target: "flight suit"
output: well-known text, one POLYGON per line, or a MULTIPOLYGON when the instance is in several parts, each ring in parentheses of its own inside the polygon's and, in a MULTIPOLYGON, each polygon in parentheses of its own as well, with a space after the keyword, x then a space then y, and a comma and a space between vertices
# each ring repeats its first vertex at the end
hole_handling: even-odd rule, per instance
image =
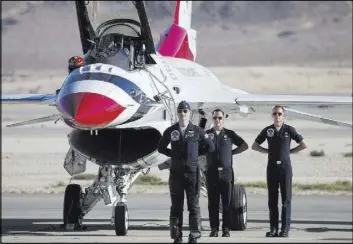
POLYGON ((215 145, 215 151, 207 153, 206 159, 207 161, 207 166, 206 179, 208 195, 208 209, 211 229, 219 231, 219 208, 220 196, 222 200, 222 229, 225 230, 230 228, 230 204, 234 182, 233 163, 233 152, 232 148, 233 144, 239 147, 245 141, 233 131, 223 128, 218 135, 213 128, 206 131, 215 145))
POLYGON ((188 210, 189 212, 189 221, 190 233, 189 238, 194 239, 201 237, 201 221, 199 201, 200 187, 200 169, 198 161, 199 151, 199 147, 204 147, 205 144, 207 151, 214 151, 214 145, 202 128, 195 125, 190 122, 186 129, 183 137, 178 122, 165 130, 158 146, 158 152, 159 152, 171 158, 169 184, 171 200, 170 218, 171 238, 175 239, 182 236, 183 215, 184 197, 184 190, 186 193, 188 210), (171 144, 171 149, 166 148, 170 142, 171 144))
POLYGON ((278 230, 279 211, 278 210, 278 187, 280 187, 282 203, 282 208, 281 219, 282 225, 281 230, 289 232, 291 220, 291 209, 292 187, 292 169, 290 157, 290 149, 291 139, 298 143, 302 141, 303 137, 296 132, 295 128, 284 123, 278 132, 273 124, 264 128, 255 140, 260 146, 267 138, 268 146, 267 182, 268 192, 268 201, 270 224, 271 229, 278 230))

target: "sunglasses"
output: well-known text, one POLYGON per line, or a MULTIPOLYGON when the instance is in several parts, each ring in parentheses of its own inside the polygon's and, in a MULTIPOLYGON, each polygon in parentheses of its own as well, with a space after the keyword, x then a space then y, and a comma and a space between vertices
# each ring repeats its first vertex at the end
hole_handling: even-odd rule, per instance
POLYGON ((221 120, 224 118, 222 117, 213 117, 213 120, 217 120, 215 119, 221 120))
POLYGON ((282 113, 273 112, 275 113, 271 114, 274 116, 279 115, 277 116, 282 116, 282 113))
POLYGON ((189 110, 187 109, 178 109, 178 113, 186 113, 184 114, 188 113, 189 110))

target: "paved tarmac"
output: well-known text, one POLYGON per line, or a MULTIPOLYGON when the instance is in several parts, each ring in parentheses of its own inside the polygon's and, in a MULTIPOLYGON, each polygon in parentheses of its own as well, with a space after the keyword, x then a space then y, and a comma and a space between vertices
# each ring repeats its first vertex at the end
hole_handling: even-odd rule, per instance
MULTIPOLYGON (((88 226, 86 231, 63 231, 60 227, 62 220, 63 194, 2 194, 2 242, 34 242, 39 243, 50 242, 149 242, 170 243, 168 222, 170 201, 168 194, 132 194, 128 196, 129 219, 130 224, 127 236, 118 237, 109 223, 111 212, 111 207, 105 207, 103 201, 99 202, 85 218, 83 223, 88 226)), ((268 220, 267 195, 260 195, 248 194, 248 223, 246 231, 232 231, 230 238, 209 238, 209 224, 207 206, 207 198, 201 196, 200 201, 203 220, 203 232, 200 242, 295 242, 346 242, 352 243, 352 196, 330 196, 326 195, 308 196, 293 196, 292 211, 292 226, 289 238, 264 238, 269 225, 268 220)), ((188 212, 185 204, 184 219, 184 241, 187 241, 188 229, 188 212)))

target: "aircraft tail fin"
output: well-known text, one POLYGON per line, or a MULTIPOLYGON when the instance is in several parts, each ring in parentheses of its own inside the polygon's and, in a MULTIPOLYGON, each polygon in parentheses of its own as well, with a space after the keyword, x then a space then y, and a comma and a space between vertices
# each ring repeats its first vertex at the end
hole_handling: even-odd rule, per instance
POLYGON ((192 6, 192 1, 176 1, 176 7, 174 17, 174 24, 178 25, 186 29, 190 29, 191 28, 191 24, 192 6))
POLYGON ((176 7, 174 17, 174 23, 171 25, 161 34, 159 42, 157 45, 156 49, 162 56, 166 56, 186 59, 188 60, 195 61, 196 57, 196 31, 191 28, 192 5, 192 1, 176 1, 176 7))

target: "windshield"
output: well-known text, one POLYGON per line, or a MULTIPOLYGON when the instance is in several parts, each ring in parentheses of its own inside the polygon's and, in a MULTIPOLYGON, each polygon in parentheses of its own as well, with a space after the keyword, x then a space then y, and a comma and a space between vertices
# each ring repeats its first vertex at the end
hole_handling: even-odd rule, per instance
MULTIPOLYGON (((89 18, 92 25, 93 29, 97 32, 98 27, 102 24, 110 20, 115 19, 131 19, 139 23, 140 21, 138 13, 133 1, 86 1, 88 2, 86 6, 89 18)), ((136 36, 136 32, 133 29, 123 25, 117 25, 112 23, 109 28, 104 32, 111 33, 118 33, 129 36, 136 36)), ((134 27, 140 32, 141 31, 139 27, 135 25, 134 27)), ((103 32, 106 27, 103 27, 99 32, 103 32)), ((99 35, 101 33, 95 33, 99 35)))

